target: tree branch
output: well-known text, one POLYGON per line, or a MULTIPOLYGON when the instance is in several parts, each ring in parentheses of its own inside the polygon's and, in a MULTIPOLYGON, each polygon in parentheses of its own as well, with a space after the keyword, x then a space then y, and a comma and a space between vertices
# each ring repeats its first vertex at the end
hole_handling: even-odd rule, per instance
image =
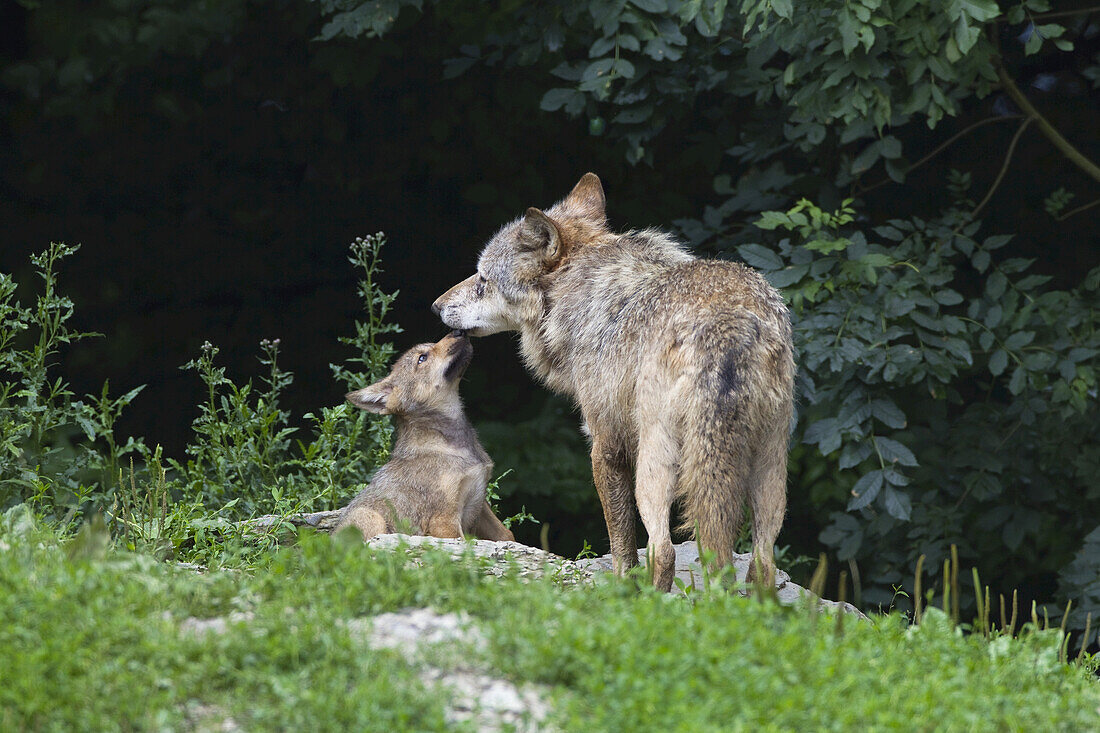
POLYGON ((1063 221, 1074 215, 1082 212, 1096 206, 1100 205, 1100 199, 1097 199, 1089 203, 1075 208, 1064 214, 1053 217, 1057 221, 1063 221))
POLYGON ((1081 153, 1055 129, 1047 119, 1043 117, 1016 85, 1007 72, 999 56, 996 60, 997 74, 1003 88, 1029 119, 1034 118, 1045 136, 1072 162, 1080 168, 1096 181, 1100 182, 1100 166, 1090 160, 1081 153))
POLYGON ((1018 142, 1023 133, 1029 124, 1036 118, 1029 116, 1022 123, 1013 137, 1007 150, 1003 164, 997 176, 986 195, 983 199, 969 215, 969 218, 972 222, 976 218, 978 214, 990 200, 994 193, 1001 183, 1006 173, 1018 142))
MULTIPOLYGON (((905 169, 904 173, 907 175, 939 154, 955 142, 972 131, 987 124, 1009 120, 1020 119, 1024 115, 1005 115, 994 117, 986 118, 974 123, 952 136, 929 153, 905 169)), ((856 195, 861 195, 894 181, 890 178, 886 178, 858 191, 856 195)))
POLYGON ((1028 17, 1033 21, 1042 21, 1062 17, 1066 17, 1078 15, 1087 15, 1096 12, 1100 12, 1100 5, 1091 7, 1074 10, 1061 11, 1033 14, 1028 17))

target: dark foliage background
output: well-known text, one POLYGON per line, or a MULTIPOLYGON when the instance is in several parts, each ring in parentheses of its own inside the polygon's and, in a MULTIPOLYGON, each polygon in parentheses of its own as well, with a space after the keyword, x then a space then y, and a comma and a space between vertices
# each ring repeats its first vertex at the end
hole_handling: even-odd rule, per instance
MULTIPOLYGON (((1088 596, 1100 558, 1085 537, 1098 520, 1094 285, 1079 291, 1097 262, 1097 208, 1065 216, 1100 193, 1095 181, 1035 128, 1020 135, 1017 105, 997 82, 998 64, 1084 157, 1100 161, 1100 13, 1079 2, 1052 9, 1039 2, 973 0, 929 10, 911 2, 814 3, 794 14, 788 2, 611 2, 453 6, 401 1, 79 1, 4 5, 0 144, 0 270, 32 282, 28 255, 53 240, 85 245, 61 272, 81 328, 105 333, 63 353, 62 370, 77 393, 148 385, 119 421, 119 429, 180 455, 205 387, 183 365, 211 340, 231 375, 259 376, 260 339, 281 337, 281 366, 297 376, 281 405, 295 416, 342 399, 328 366, 348 355, 341 343, 360 307, 345 247, 355 236, 381 230, 389 236, 381 285, 402 291, 395 304, 399 350, 444 332, 427 307, 438 294, 471 271, 481 242, 527 206, 552 204, 588 169, 602 176, 614 227, 673 227, 705 254, 737 257, 777 274, 807 325, 849 296, 879 314, 888 298, 946 289, 961 296, 912 305, 926 321, 898 321, 897 346, 921 342, 926 359, 889 377, 867 365, 883 342, 868 328, 845 346, 806 329, 802 413, 792 457, 791 512, 781 542, 812 556, 821 550, 863 566, 869 601, 890 602, 891 588, 905 586, 918 553, 940 563, 952 541, 996 583, 1014 584, 1041 601, 1088 596), (1027 332, 1052 355, 1014 376, 976 329, 941 338, 948 317, 991 323, 988 310, 1006 297, 971 244, 1000 261, 1034 259, 1004 274, 1027 301, 1044 289, 1064 293, 996 338, 1027 332), (806 196, 820 214, 854 206, 845 218, 753 226, 764 210, 788 210, 806 196), (857 386, 885 412, 807 428, 840 415, 857 386), (974 469, 957 455, 1029 455, 1028 464, 974 469), (936 245, 872 233, 890 222, 910 222, 936 245), (851 507, 852 488, 878 482, 879 494, 851 507), (902 259, 926 275, 918 285, 896 278, 902 259), (884 440, 894 442, 895 475, 878 465, 884 440), (1041 475, 1058 487, 1040 499, 1024 498, 1041 475), (944 150, 939 145, 985 119, 993 120, 944 150), (954 505, 954 522, 926 509, 954 505), (1059 373, 1072 396, 1055 397, 1059 373), (990 190, 979 216, 966 216, 990 190), (1023 422, 1025 407, 1044 417, 1023 422)), ((552 549, 575 553, 586 538, 602 553, 606 538, 571 407, 531 383, 506 336, 480 340, 463 395, 499 468, 516 470, 500 484, 506 509, 525 507, 547 524, 552 549)), ((537 544, 539 526, 525 525, 520 538, 537 544)))

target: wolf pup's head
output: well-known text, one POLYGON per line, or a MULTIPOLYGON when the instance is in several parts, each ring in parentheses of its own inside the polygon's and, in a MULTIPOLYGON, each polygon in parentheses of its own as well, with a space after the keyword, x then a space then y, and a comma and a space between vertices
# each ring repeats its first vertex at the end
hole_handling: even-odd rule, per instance
POLYGON ((360 409, 384 415, 398 415, 429 411, 446 413, 461 408, 458 393, 458 384, 472 358, 473 350, 471 343, 463 332, 456 330, 435 344, 427 343, 418 345, 402 354, 395 362, 388 376, 374 384, 346 395, 347 400, 360 409))
POLYGON ((544 312, 545 277, 557 269, 579 243, 587 241, 606 229, 605 196, 599 177, 588 172, 580 180, 568 196, 545 212, 531 207, 523 216, 505 225, 487 244, 480 255, 476 273, 453 287, 436 300, 431 309, 450 327, 464 330, 473 336, 484 336, 503 331, 520 330, 537 322, 544 312))

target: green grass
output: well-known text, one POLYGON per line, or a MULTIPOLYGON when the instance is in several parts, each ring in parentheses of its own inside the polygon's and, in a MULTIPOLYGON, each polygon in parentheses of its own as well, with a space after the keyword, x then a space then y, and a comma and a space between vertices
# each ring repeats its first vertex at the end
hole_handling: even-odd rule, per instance
POLYGON ((1100 725, 1100 686, 1083 668, 1059 663, 1057 630, 986 641, 979 635, 963 635, 940 613, 927 610, 923 625, 911 629, 897 614, 862 623, 848 617, 838 633, 836 618, 717 593, 686 598, 658 595, 617 581, 566 591, 549 582, 487 577, 475 567, 429 551, 416 568, 399 555, 306 533, 297 545, 270 552, 248 570, 212 570, 202 575, 137 554, 110 550, 92 534, 63 545, 47 533, 0 534, 8 548, 0 551, 0 730, 72 730, 191 729, 198 704, 215 711, 206 726, 229 716, 246 729, 444 730, 444 693, 424 688, 414 667, 395 652, 369 650, 362 639, 346 631, 343 621, 409 607, 468 611, 490 641, 466 654, 503 677, 547 685, 555 723, 561 730, 1084 730, 1100 725), (225 633, 198 635, 180 630, 184 618, 228 617, 235 611, 253 614, 250 621, 230 625, 225 633))

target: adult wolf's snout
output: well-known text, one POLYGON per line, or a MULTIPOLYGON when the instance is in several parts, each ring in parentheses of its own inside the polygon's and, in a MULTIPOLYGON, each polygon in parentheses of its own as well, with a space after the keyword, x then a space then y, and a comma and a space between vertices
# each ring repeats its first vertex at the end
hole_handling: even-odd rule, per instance
POLYGON ((439 298, 431 305, 431 309, 434 314, 438 316, 441 314, 442 306, 439 298))

